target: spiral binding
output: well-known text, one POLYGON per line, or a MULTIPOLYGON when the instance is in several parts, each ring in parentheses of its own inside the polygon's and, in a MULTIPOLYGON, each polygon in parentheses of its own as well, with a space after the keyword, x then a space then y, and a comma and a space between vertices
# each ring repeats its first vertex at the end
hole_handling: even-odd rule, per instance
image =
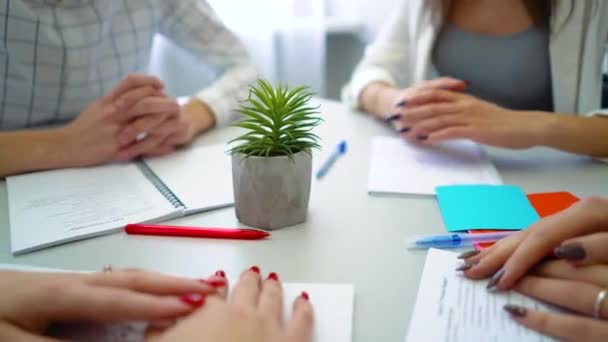
POLYGON ((145 176, 156 188, 175 208, 185 208, 185 205, 181 201, 151 169, 143 162, 137 162, 138 166, 141 170, 145 176))

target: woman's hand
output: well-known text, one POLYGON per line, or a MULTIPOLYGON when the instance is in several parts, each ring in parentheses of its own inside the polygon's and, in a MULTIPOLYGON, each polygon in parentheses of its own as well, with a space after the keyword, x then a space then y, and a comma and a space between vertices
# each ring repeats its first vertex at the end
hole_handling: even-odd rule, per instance
POLYGON ((425 90, 409 96, 396 113, 397 117, 393 117, 395 124, 404 137, 411 141, 423 141, 431 143, 455 139, 468 139, 483 144, 506 148, 523 149, 544 144, 543 137, 550 123, 552 115, 542 112, 515 111, 506 109, 499 106, 476 98, 470 95, 443 89, 425 89, 425 90))
POLYGON ((362 109, 380 119, 388 121, 393 121, 398 118, 403 104, 413 97, 420 93, 430 89, 445 89, 458 92, 465 91, 468 82, 448 77, 443 77, 435 79, 420 82, 407 88, 401 89, 396 88, 384 83, 376 82, 369 84, 362 93, 360 101, 362 109))
POLYGON ((608 239, 608 200, 599 198, 587 198, 575 204, 563 211, 543 219, 533 225, 528 229, 501 240, 493 246, 465 260, 469 267, 465 272, 465 276, 475 279, 485 278, 493 274, 488 286, 500 290, 509 289, 531 269, 547 256, 553 253, 559 258, 569 260, 575 266, 602 263, 608 263, 608 254, 606 246, 608 239))
POLYGON ((179 323, 168 331, 158 336, 160 341, 178 341, 182 342, 197 341, 250 342, 311 342, 313 334, 313 312, 312 307, 305 292, 295 300, 290 320, 284 324, 283 319, 283 298, 282 287, 277 275, 273 273, 269 274, 266 280, 261 280, 259 268, 254 266, 242 274, 238 283, 232 293, 229 301, 225 301, 217 296, 208 296, 202 308, 179 323))
POLYGON ((173 277, 151 272, 131 270, 86 274, 58 273, 39 273, 4 271, 0 272, 0 293, 7 295, 0 302, 0 341, 44 340, 41 336, 53 322, 116 322, 134 320, 151 321, 173 319, 187 315, 200 303, 202 295, 226 291, 226 280, 222 277, 214 276, 204 280, 198 280, 173 277))
POLYGON ((132 110, 136 112, 146 111, 153 114, 155 110, 157 115, 146 115, 135 120, 122 130, 119 136, 119 140, 121 144, 121 148, 116 159, 123 160, 129 160, 141 156, 160 156, 172 153, 176 148, 190 143, 198 134, 211 128, 215 125, 215 116, 205 104, 197 100, 191 100, 181 108, 175 100, 164 94, 155 98, 148 98, 141 100, 132 110))
MULTIPOLYGON (((575 341, 608 341, 608 298, 600 301, 603 292, 608 286, 608 265, 600 264, 589 266, 576 266, 567 261, 560 260, 543 263, 533 271, 533 275, 525 276, 513 289, 525 295, 574 312, 561 314, 542 312, 515 305, 509 305, 505 308, 517 322, 529 328, 562 340, 575 341)), ((605 258, 604 262, 608 262, 605 258)))

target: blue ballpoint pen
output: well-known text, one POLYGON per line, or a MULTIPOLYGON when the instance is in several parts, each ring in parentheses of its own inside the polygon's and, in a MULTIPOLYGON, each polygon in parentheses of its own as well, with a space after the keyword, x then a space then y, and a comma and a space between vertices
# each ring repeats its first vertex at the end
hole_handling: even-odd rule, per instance
POLYGON ((335 162, 341 155, 345 154, 347 149, 347 145, 346 141, 341 141, 334 152, 332 154, 323 164, 317 172, 316 175, 316 179, 320 179, 326 175, 329 170, 335 162))
POLYGON ((408 248, 413 249, 442 248, 455 248, 472 246, 476 243, 480 243, 495 242, 518 231, 507 231, 505 232, 471 234, 465 233, 441 235, 412 237, 408 239, 408 248))

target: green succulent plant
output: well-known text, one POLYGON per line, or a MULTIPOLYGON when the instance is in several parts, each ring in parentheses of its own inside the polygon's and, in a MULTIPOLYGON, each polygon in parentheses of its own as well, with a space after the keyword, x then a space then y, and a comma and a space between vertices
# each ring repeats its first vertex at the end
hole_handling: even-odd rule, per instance
POLYGON ((299 152, 320 148, 319 142, 320 138, 311 131, 323 121, 319 116, 319 107, 310 106, 310 101, 314 93, 310 92, 310 88, 306 86, 300 86, 291 89, 287 86, 272 87, 268 81, 259 79, 256 84, 250 86, 248 98, 242 102, 238 110, 245 118, 233 125, 245 129, 245 133, 229 143, 240 143, 229 150, 229 154, 235 154, 242 153, 248 157, 253 156, 271 157, 276 156, 286 156, 290 157, 299 152))

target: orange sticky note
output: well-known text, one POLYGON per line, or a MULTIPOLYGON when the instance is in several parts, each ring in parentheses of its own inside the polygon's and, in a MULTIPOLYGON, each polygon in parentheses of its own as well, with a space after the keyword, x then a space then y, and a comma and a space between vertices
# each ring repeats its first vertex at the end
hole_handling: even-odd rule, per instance
MULTIPOLYGON (((541 218, 552 215, 566 209, 581 199, 568 192, 551 192, 549 193, 542 193, 528 194, 527 197, 533 207, 541 218)), ((493 243, 479 243, 475 245, 475 249, 480 250, 487 248, 493 245, 493 243)), ((482 233, 501 232, 497 230, 476 230, 468 232, 473 234, 478 233, 482 233)))

